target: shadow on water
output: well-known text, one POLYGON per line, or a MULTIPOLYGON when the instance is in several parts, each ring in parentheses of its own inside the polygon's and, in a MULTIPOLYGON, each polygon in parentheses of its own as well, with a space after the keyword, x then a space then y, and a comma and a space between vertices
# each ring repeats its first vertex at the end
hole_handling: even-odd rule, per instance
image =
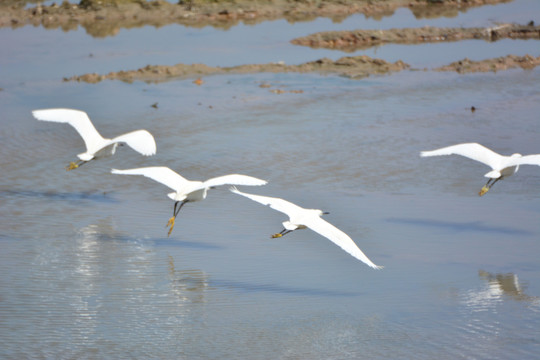
POLYGON ((337 291, 321 289, 300 288, 283 286, 274 284, 255 284, 246 282, 231 280, 210 280, 209 285, 216 288, 227 288, 250 293, 272 293, 290 295, 318 296, 333 297, 354 297, 362 294, 355 292, 337 291))
POLYGON ((63 201, 67 200, 71 201, 76 200, 85 200, 102 203, 117 203, 118 201, 111 196, 110 193, 106 193, 97 191, 71 192, 47 191, 23 190, 0 190, 0 198, 18 197, 29 198, 44 198, 52 200, 58 200, 63 201))
POLYGON ((181 240, 166 238, 158 238, 156 239, 151 239, 155 246, 175 247, 179 247, 197 249, 213 250, 224 249, 225 247, 209 243, 190 241, 181 240))
POLYGON ((210 250, 223 249, 224 247, 217 245, 208 243, 191 241, 186 241, 168 238, 141 238, 128 235, 118 232, 113 224, 112 218, 107 218, 97 222, 96 224, 91 224, 78 230, 79 235, 86 238, 90 237, 95 240, 104 241, 137 242, 142 244, 149 243, 146 245, 156 246, 175 247, 210 250))
POLYGON ((532 235, 532 233, 528 231, 514 228, 499 226, 490 226, 482 224, 480 221, 470 222, 456 222, 436 220, 425 219, 391 218, 385 220, 392 223, 405 224, 426 227, 433 227, 450 230, 456 232, 484 232, 511 235, 532 235))

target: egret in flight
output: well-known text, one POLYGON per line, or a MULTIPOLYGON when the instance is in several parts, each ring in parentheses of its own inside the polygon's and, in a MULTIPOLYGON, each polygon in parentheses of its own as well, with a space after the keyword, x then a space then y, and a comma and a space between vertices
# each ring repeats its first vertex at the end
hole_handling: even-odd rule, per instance
POLYGON ((305 209, 281 198, 277 198, 244 193, 232 186, 229 190, 237 194, 248 198, 254 201, 268 206, 289 216, 289 220, 282 223, 284 228, 281 232, 270 236, 273 238, 281 237, 295 230, 309 228, 314 231, 325 237, 354 257, 375 269, 380 269, 383 267, 374 264, 358 247, 348 235, 331 224, 321 218, 321 216, 329 213, 316 209, 305 209))
POLYGON ((35 110, 31 112, 37 120, 63 123, 67 123, 74 127, 85 142, 86 147, 86 151, 77 155, 79 159, 77 162, 71 162, 66 168, 67 171, 75 169, 93 159, 114 154, 119 143, 125 143, 138 152, 145 156, 155 155, 156 151, 156 144, 152 135, 147 130, 137 130, 116 137, 112 139, 103 138, 98 132, 85 112, 79 110, 56 108, 58 109, 51 109, 35 110))
POLYGON ((493 169, 484 175, 489 179, 479 192, 479 196, 483 196, 498 181, 504 178, 512 175, 518 171, 520 165, 536 165, 540 166, 540 154, 523 156, 517 153, 510 156, 503 156, 477 143, 463 143, 431 151, 423 151, 419 154, 423 157, 446 155, 459 155, 484 163, 493 169))
POLYGON ((217 186, 226 185, 243 185, 256 186, 265 185, 268 181, 249 176, 237 174, 231 174, 213 178, 205 181, 192 181, 188 180, 169 168, 161 166, 162 167, 148 167, 122 170, 112 169, 112 174, 133 175, 143 175, 163 184, 175 191, 168 194, 169 198, 175 201, 173 211, 173 215, 169 220, 166 227, 170 227, 168 233, 169 237, 175 225, 175 219, 181 209, 186 203, 200 201, 206 198, 208 190, 217 186))

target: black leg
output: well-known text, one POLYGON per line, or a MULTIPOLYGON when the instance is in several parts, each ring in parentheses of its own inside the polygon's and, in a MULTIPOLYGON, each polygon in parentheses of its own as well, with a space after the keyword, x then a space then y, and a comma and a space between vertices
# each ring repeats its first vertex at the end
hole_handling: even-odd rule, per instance
POLYGON ((177 205, 179 202, 178 200, 175 204, 175 205, 173 213, 173 216, 176 217, 181 209, 187 201, 183 200, 185 201, 182 201, 178 207, 177 209, 177 205))
POLYGON ((498 178, 493 181, 489 186, 490 189, 495 183, 501 179, 502 179, 502 176, 498 178))
POLYGON ((282 237, 283 236, 293 231, 294 230, 286 230, 284 229, 281 233, 282 237))
POLYGON ((174 205, 173 212, 173 217, 176 216, 176 209, 179 202, 180 201, 176 201, 174 205))

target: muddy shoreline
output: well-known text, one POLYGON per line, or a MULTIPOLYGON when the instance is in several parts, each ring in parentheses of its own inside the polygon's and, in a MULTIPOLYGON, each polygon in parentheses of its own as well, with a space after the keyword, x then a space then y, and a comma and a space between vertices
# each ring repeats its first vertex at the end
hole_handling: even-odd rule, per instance
POLYGON ((361 79, 376 74, 386 74, 410 68, 408 64, 401 61, 391 63, 384 60, 371 58, 367 56, 358 56, 354 57, 344 57, 335 61, 325 58, 297 65, 287 65, 282 63, 254 64, 226 67, 212 67, 202 64, 178 64, 170 66, 162 65, 151 65, 135 70, 113 72, 103 75, 93 73, 65 78, 64 81, 74 81, 92 83, 97 83, 104 80, 120 80, 125 82, 142 81, 152 83, 162 82, 174 79, 191 78, 221 74, 236 74, 270 72, 277 73, 293 72, 304 73, 334 74, 354 79, 361 79))
POLYGON ((407 28, 384 30, 364 30, 321 32, 291 40, 292 44, 319 48, 334 49, 349 52, 365 49, 386 44, 414 44, 440 42, 450 42, 473 39, 492 41, 508 38, 513 39, 540 39, 540 26, 536 26, 532 22, 526 25, 502 24, 487 28, 439 28, 435 27, 407 28))
POLYGON ((462 74, 477 72, 496 72, 498 71, 516 68, 521 68, 525 70, 534 68, 540 65, 540 56, 536 57, 529 55, 522 56, 508 55, 507 56, 494 58, 481 61, 473 61, 466 58, 462 60, 454 62, 448 65, 433 69, 436 71, 453 71, 462 74))
MULTIPOLYGON (((181 0, 175 4, 162 0, 82 0, 77 4, 65 2, 48 6, 39 5, 26 7, 24 1, 8 1, 0 4, 0 26, 15 28, 28 25, 42 26, 48 29, 60 28, 66 31, 84 27, 89 35, 96 37, 114 36, 120 29, 151 25, 157 27, 175 23, 186 26, 199 27, 210 26, 228 28, 242 22, 250 24, 277 19, 285 19, 291 22, 312 20, 318 17, 329 17, 336 21, 357 13, 376 18, 392 15, 397 8, 408 7, 417 18, 426 17, 455 16, 459 12, 474 7, 509 2, 513 0, 378 0, 301 0, 181 0)), ((118 71, 105 74, 85 74, 64 78, 64 81, 77 81, 96 83, 105 80, 160 82, 176 79, 193 78, 217 74, 232 74, 270 72, 290 72, 332 74, 358 79, 378 74, 385 74, 410 69, 411 65, 400 60, 394 63, 365 56, 349 56, 333 61, 329 59, 321 59, 298 65, 288 65, 280 63, 254 64, 229 67, 212 67, 202 64, 151 65, 135 70, 118 71)), ((321 47, 343 51, 354 51, 388 43, 411 44, 478 39, 493 41, 504 38, 517 39, 540 39, 540 27, 532 22, 526 25, 502 24, 487 28, 440 28, 432 27, 378 30, 362 30, 318 33, 291 40, 292 44, 314 47, 321 47)), ((459 73, 495 71, 519 67, 528 70, 539 65, 540 58, 528 55, 522 57, 509 55, 504 57, 476 62, 465 59, 432 70, 437 71, 455 71, 459 73)))
MULTIPOLYGON (((158 83, 178 79, 198 78, 194 83, 203 84, 199 77, 223 74, 237 74, 270 72, 275 73, 295 72, 300 73, 316 73, 324 75, 332 74, 358 80, 374 75, 383 75, 410 69, 410 65, 400 60, 394 63, 387 62, 381 59, 374 59, 367 56, 357 56, 355 57, 344 57, 335 61, 325 58, 298 65, 288 65, 279 63, 242 65, 231 67, 213 67, 202 64, 178 64, 170 66, 164 65, 150 65, 134 70, 112 72, 103 75, 95 73, 91 73, 64 78, 65 82, 72 81, 91 83, 98 83, 105 80, 118 80, 129 83, 136 81, 141 81, 149 83, 158 83)), ((522 56, 509 55, 480 61, 472 61, 466 58, 432 70, 437 71, 454 71, 461 74, 476 72, 495 72, 515 68, 532 69, 540 65, 540 56, 536 57, 529 55, 522 56)))
POLYGON ((392 15, 398 8, 409 8, 417 18, 430 18, 442 16, 455 16, 460 12, 474 7, 509 2, 513 0, 447 0, 443 1, 423 0, 386 0, 382 1, 364 0, 321 0, 317 1, 269 0, 224 0, 220 1, 200 0, 181 0, 175 4, 162 0, 82 0, 77 4, 71 4, 66 1, 48 6, 38 4, 27 8, 24 2, 1 2, 0 7, 0 27, 16 28, 29 25, 42 26, 48 29, 60 28, 65 31, 74 30, 80 26, 84 28, 89 35, 97 37, 114 36, 120 29, 147 26, 161 27, 170 24, 179 24, 192 27, 212 26, 222 28, 229 28, 241 22, 252 24, 270 20, 285 19, 290 22, 313 20, 318 17, 328 17, 335 21, 340 21, 353 14, 360 14, 377 19, 392 15))

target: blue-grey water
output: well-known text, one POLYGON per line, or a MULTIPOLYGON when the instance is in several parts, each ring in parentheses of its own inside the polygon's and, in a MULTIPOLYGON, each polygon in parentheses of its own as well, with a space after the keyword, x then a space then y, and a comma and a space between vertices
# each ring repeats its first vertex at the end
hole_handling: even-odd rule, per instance
POLYGON ((156 84, 107 81, 96 84, 62 82, 62 78, 94 71, 103 73, 153 64, 200 63, 225 66, 276 61, 298 63, 324 57, 339 58, 344 53, 295 47, 287 42, 294 37, 321 30, 425 26, 485 26, 499 22, 540 22, 540 2, 519 0, 505 4, 471 9, 451 18, 417 19, 406 9, 378 20, 355 15, 338 24, 322 18, 307 23, 267 22, 252 26, 239 25, 228 30, 186 28, 178 25, 121 30, 114 36, 95 39, 82 29, 66 32, 33 27, 0 30, 0 123, 0 359, 38 358, 327 359, 536 359, 540 350, 540 167, 523 165, 516 175, 497 183, 482 199, 478 196, 488 167, 460 157, 420 158, 418 152, 461 142, 479 142, 501 153, 540 153, 540 69, 464 75, 433 72, 431 68, 467 57, 477 59, 511 54, 540 56, 538 41, 472 41, 436 45, 386 46, 357 53, 393 60, 402 59, 421 70, 359 80, 312 74, 250 74, 205 77, 202 87, 188 79, 156 84), (326 219, 350 235, 371 260, 386 268, 374 271, 310 230, 298 231, 276 240, 269 235, 282 229, 284 215, 220 188, 211 191, 205 201, 184 206, 169 238, 165 225, 174 208, 166 187, 143 177, 111 175, 109 169, 167 165, 189 179, 200 180, 236 172, 269 180, 269 185, 257 188, 242 187, 243 191, 284 198, 306 207, 330 211, 326 219), (85 146, 71 126, 35 121, 31 109, 66 106, 86 111, 104 137, 144 127, 155 135, 159 154, 148 159, 123 146, 117 154, 66 173, 64 168, 85 146), (266 82, 276 89, 304 91, 278 95, 258 86, 266 82))

